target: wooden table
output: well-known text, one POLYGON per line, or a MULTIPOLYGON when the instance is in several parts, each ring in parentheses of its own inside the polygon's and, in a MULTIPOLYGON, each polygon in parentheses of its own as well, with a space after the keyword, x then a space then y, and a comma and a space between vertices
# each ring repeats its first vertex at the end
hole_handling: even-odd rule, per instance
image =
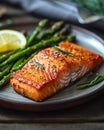
MULTIPOLYGON (((0 107, 0 130, 23 130, 21 129, 28 130, 70 130, 104 130, 104 94, 103 94, 87 103, 73 108, 59 111, 45 112, 44 113, 40 112, 34 112, 18 111, 0 107)), ((18 17, 13 17, 14 21, 16 22, 25 21, 31 21, 38 20, 38 19, 33 17, 26 14, 25 14, 23 15, 22 15, 17 18, 18 17)), ((9 12, 16 12, 23 13, 23 11, 17 8, 4 5, 8 7, 9 12)))

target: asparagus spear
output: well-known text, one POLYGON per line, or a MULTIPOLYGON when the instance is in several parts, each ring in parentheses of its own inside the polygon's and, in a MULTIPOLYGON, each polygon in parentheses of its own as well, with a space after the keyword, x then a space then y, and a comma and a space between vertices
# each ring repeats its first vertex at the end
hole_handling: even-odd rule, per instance
MULTIPOLYGON (((18 70, 24 66, 33 56, 41 50, 40 48, 39 50, 32 54, 31 53, 31 57, 30 55, 27 59, 24 60, 24 58, 19 59, 13 66, 11 70, 11 72, 18 70)), ((70 35, 72 36, 67 36, 69 37, 69 41, 72 41, 74 37, 75 36, 70 35)))
POLYGON ((23 56, 22 59, 21 57, 18 61, 17 59, 17 62, 15 62, 11 70, 15 70, 16 67, 18 66, 18 68, 21 64, 22 63, 23 63, 25 59, 24 58, 23 56))
MULTIPOLYGON (((29 46, 32 42, 37 36, 38 34, 46 24, 47 22, 47 20, 43 20, 39 22, 38 26, 31 36, 28 40, 27 46, 29 46)), ((61 22, 58 22, 54 24, 51 28, 52 29, 49 29, 41 35, 40 36, 39 38, 38 36, 38 41, 40 39, 41 41, 42 37, 46 36, 46 34, 49 35, 47 34, 51 34, 57 31, 63 24, 62 20, 61 22)), ((17 65, 19 61, 20 64, 21 60, 21 58, 18 62, 17 60, 17 65)), ((64 33, 66 30, 67 29, 64 29, 64 33)), ((59 33, 62 34, 62 32, 59 33)), ((22 49, 21 51, 23 51, 22 49)))
POLYGON ((104 75, 99 75, 101 76, 97 76, 96 78, 89 82, 80 84, 79 86, 78 84, 78 89, 83 89, 91 87, 103 81, 104 79, 104 75))
MULTIPOLYGON (((16 63, 18 65, 14 66, 16 67, 11 69, 11 73, 7 74, 9 75, 4 76, 4 77, 0 82, 0 87, 4 86, 7 82, 8 83, 11 76, 13 72, 23 67, 33 56, 34 56, 34 52, 30 57, 23 61, 20 65, 16 63)), ((60 41, 61 40, 59 36, 58 38, 56 37, 55 37, 51 38, 51 39, 53 42, 60 41), (53 40, 53 38, 56 38, 56 39, 53 40), (55 40, 56 40, 57 41, 55 41, 55 40)), ((44 41, 43 44, 46 44, 43 46, 48 45, 51 43, 49 42, 44 41)), ((68 36, 71 37, 70 39, 69 37, 69 40, 73 40, 72 39, 72 36, 68 36)), ((35 53, 36 53, 41 50, 37 50, 35 53)), ((39 46, 41 46, 41 43, 43 42, 40 42, 39 46)), ((66 37, 62 38, 63 39, 66 37)), ((48 41, 48 40, 47 39, 47 41, 48 41)), ((36 43, 36 45, 37 45, 37 44, 36 43)), ((35 46, 35 45, 34 44, 34 46, 35 46)), ((35 48, 34 47, 34 49, 35 49, 35 48)), ((50 40, 50 39, 49 39, 49 40, 50 40)))
POLYGON ((38 49, 43 48, 47 46, 52 43, 57 42, 61 40, 67 38, 65 37, 55 37, 55 36, 47 40, 42 41, 32 46, 25 49, 20 49, 23 51, 20 51, 12 55, 6 60, 0 64, 0 67, 2 67, 7 64, 17 60, 19 58, 26 55, 26 54, 30 54, 38 49))
POLYGON ((22 60, 18 60, 14 65, 11 70, 11 72, 12 72, 16 71, 20 69, 31 59, 33 59, 31 58, 41 50, 39 48, 39 50, 32 54, 26 59, 22 62, 20 61, 22 60))
MULTIPOLYGON (((42 42, 37 43, 34 45, 30 47, 29 48, 30 43, 33 43, 31 42, 29 43, 27 48, 23 49, 20 49, 20 51, 18 51, 14 54, 12 55, 6 60, 0 64, 0 67, 2 67, 8 63, 12 63, 12 62, 17 60, 18 58, 23 56, 27 54, 27 55, 31 54, 32 54, 28 59, 24 60, 20 65, 16 64, 15 63, 15 68, 13 68, 9 74, 5 76, 4 77, 0 82, 0 86, 2 86, 8 82, 9 82, 10 76, 13 74, 11 73, 19 69, 25 65, 23 64, 25 64, 32 58, 34 54, 31 53, 35 53, 33 52, 36 51, 41 48, 43 48, 49 45, 50 45, 50 44, 55 42, 55 43, 61 40, 63 40, 67 37, 65 36, 66 37, 60 36, 66 32, 66 29, 64 28, 59 32, 55 34, 57 35, 55 35, 51 38, 47 40, 41 41, 42 42)), ((35 34, 36 32, 34 34, 34 36, 32 36, 34 40, 35 39, 42 40, 42 38, 53 34, 63 26, 63 22, 58 22, 54 24, 51 28, 51 29, 46 30, 46 31, 38 36, 38 38, 37 38, 37 34, 35 34)), ((19 64, 20 59, 18 62, 19 64)))
MULTIPOLYGON (((41 20, 33 33, 28 39, 27 42, 28 40, 27 45, 28 46, 30 46, 33 41, 33 39, 34 41, 37 36, 41 31, 46 24, 47 24, 48 20, 44 19, 45 20, 41 20)), ((16 50, 12 51, 6 54, 1 55, 0 58, 0 63, 7 59, 9 56, 17 52, 19 50, 16 50)), ((21 48, 20 51, 22 51, 21 48)))
MULTIPOLYGON (((39 50, 37 51, 25 60, 24 59, 24 63, 23 61, 20 65, 19 62, 16 62, 15 66, 11 69, 11 73, 10 70, 9 66, 8 68, 8 73, 4 73, 6 74, 8 74, 4 76, 4 75, 3 74, 4 77, 2 79, 0 82, 0 89, 2 87, 9 82, 10 78, 13 73, 14 72, 22 68, 34 55, 39 52, 39 50), (17 65, 17 63, 18 63, 18 64, 17 65), (9 72, 10 72, 10 73, 9 74, 9 72)), ((13 64, 12 63, 12 65, 13 65, 13 64)), ((12 67, 12 66, 11 65, 11 67, 12 67)))
POLYGON ((11 73, 7 74, 6 77, 5 75, 1 81, 0 79, 0 88, 7 84, 9 81, 12 74, 13 73, 11 73))
POLYGON ((37 35, 40 33, 47 23, 49 21, 46 19, 42 20, 41 20, 33 33, 29 38, 27 42, 27 46, 30 46, 32 42, 36 39, 37 35))
MULTIPOLYGON (((37 28, 36 29, 33 33, 31 37, 29 39, 31 40, 28 40, 27 47, 30 46, 31 42, 32 44, 33 39, 38 39, 38 41, 43 40, 41 39, 45 36, 48 36, 54 33, 63 26, 64 22, 61 21, 54 24, 51 28, 47 30, 38 37, 37 36, 38 32, 39 34, 39 30, 40 32, 43 26, 44 27, 47 22, 47 20, 43 20, 41 21, 40 22, 37 28), (41 29, 38 28, 40 28, 41 26, 41 29)), ((1 67, 2 67, 2 63, 1 62, 2 62, 8 58, 8 56, 10 56, 11 54, 11 57, 13 53, 12 53, 9 55, 1 56, 0 59, 1 67)), ((20 49, 19 52, 24 50, 22 49, 20 49)), ((17 53, 18 55, 18 52, 16 49, 17 53)), ((15 51, 14 52, 15 54, 15 51)), ((3 64, 4 64, 4 63, 3 62, 3 64)))
MULTIPOLYGON (((41 21, 40 21, 38 26, 29 39, 28 38, 27 46, 30 46, 32 42, 34 39, 38 39, 38 41, 42 40, 42 39, 44 36, 48 36, 56 32, 57 30, 61 28, 64 23, 62 21, 60 22, 55 23, 51 28, 47 30, 43 33, 37 38, 38 33, 39 33, 46 24, 47 22, 47 20, 43 20, 41 21)), ((8 58, 8 56, 4 56, 2 57, 1 55, 0 59, 0 63, 8 58), (4 57, 4 58, 3 59, 3 57, 4 57)), ((11 54, 9 56, 13 54, 11 52, 11 54)), ((21 49, 21 51, 22 51, 22 50, 21 49)))
POLYGON ((7 59, 9 56, 17 52, 17 50, 16 50, 9 52, 6 54, 1 55, 0 58, 0 63, 7 59))
MULTIPOLYGON (((49 20, 43 20, 41 21, 40 21, 36 29, 33 33, 28 40, 27 46, 29 46, 35 38, 37 38, 38 33, 41 31, 48 21, 49 20)), ((60 27, 64 24, 61 20, 61 22, 58 22, 53 25, 50 29, 46 30, 46 32, 45 32, 40 35, 39 34, 38 40, 41 40, 45 35, 49 36, 47 35, 51 34, 55 32, 60 28, 62 28, 60 27)), ((65 28, 63 32, 65 32, 66 30, 66 28, 65 28)), ((62 33, 62 32, 60 32, 60 36, 62 33)), ((21 63, 21 60, 20 61, 21 63)), ((17 64, 18 64, 18 63, 17 62, 17 64)))
POLYGON ((69 34, 69 25, 65 25, 65 27, 63 27, 60 31, 55 33, 55 36, 59 36, 64 34, 65 35, 69 34))
MULTIPOLYGON (((8 83, 11 76, 14 71, 18 70, 18 69, 22 68, 34 56, 34 53, 28 58, 22 62, 22 64, 19 65, 19 64, 16 63, 17 64, 17 66, 15 66, 16 67, 11 69, 11 73, 8 74, 8 75, 4 76, 4 78, 0 81, 0 87, 4 86, 5 84, 8 83)), ((37 48, 38 49, 35 53, 36 53, 41 50, 37 48, 37 47, 41 47, 41 44, 42 46, 46 46, 46 45, 49 45, 51 42, 56 42, 66 38, 66 37, 63 37, 60 39, 60 37, 54 37, 46 41, 43 42, 40 42, 39 46, 36 47, 37 44, 36 45, 34 45, 34 49, 36 49, 37 48), (45 45, 42 45, 42 43, 45 45), (49 41, 51 41, 50 43, 49 41), (47 42, 48 41, 48 42, 47 42)), ((72 40, 72 39, 71 40, 72 40)))
POLYGON ((50 28, 45 31, 39 35, 37 36, 37 40, 40 40, 45 37, 48 36, 48 37, 53 34, 61 28, 64 24, 64 22, 62 21, 58 21, 60 22, 57 22, 50 28))
POLYGON ((11 68, 12 68, 13 64, 12 62, 11 64, 10 64, 1 72, 0 73, 0 79, 4 76, 9 73, 11 68))
MULTIPOLYGON (((41 49, 37 51, 30 56, 25 60, 24 61, 22 60, 23 58, 18 60, 14 65, 11 70, 11 72, 15 71, 23 67, 35 54, 41 50, 41 49), (23 61, 23 62, 22 63, 22 61, 23 61)), ((66 26, 59 31, 61 32, 57 32, 54 36, 63 35, 61 34, 66 34, 68 30, 68 26, 66 26)), ((69 36, 68 36, 66 40, 70 41, 74 41, 72 40, 76 37, 72 35, 71 35, 69 36)))

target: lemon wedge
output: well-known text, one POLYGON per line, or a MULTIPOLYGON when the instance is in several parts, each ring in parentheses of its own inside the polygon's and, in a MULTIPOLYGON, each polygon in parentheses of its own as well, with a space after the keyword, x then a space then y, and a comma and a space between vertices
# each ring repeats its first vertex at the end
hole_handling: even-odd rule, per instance
POLYGON ((13 30, 1 30, 0 33, 0 53, 3 52, 10 51, 11 50, 15 50, 19 48, 24 48, 26 44, 26 38, 25 37, 21 32, 13 30))

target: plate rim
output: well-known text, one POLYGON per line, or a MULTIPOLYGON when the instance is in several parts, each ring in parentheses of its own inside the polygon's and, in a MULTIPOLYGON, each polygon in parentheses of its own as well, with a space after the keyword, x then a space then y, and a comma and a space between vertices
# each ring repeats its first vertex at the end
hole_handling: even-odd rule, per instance
MULTIPOLYGON (((88 101, 92 99, 102 93, 104 89, 104 85, 102 85, 102 86, 93 91, 78 97, 70 100, 66 99, 65 101, 65 99, 61 101, 55 101, 48 103, 50 102, 44 102, 46 103, 42 102, 41 103, 39 102, 24 102, 24 103, 19 101, 9 100, 11 99, 1 98, 0 96, 0 104, 1 106, 9 108, 18 110, 35 111, 48 111, 57 110, 61 109, 60 110, 65 108, 69 108, 79 105, 88 101), (53 108, 52 107, 52 106, 58 106, 53 108), (86 98, 87 96, 87 100, 86 98), (61 105, 63 106, 60 106, 61 105)), ((84 33, 85 34, 89 35, 94 38, 98 41, 103 45, 104 45, 104 41, 103 38, 102 38, 93 32, 86 29, 82 27, 75 25, 71 24, 71 28, 84 33)), ((22 25, 26 26, 33 25, 31 24, 35 25, 38 23, 36 22, 19 22, 21 23, 17 23, 9 25, 8 25, 1 27, 0 28, 1 29, 12 27, 22 26, 22 25)))

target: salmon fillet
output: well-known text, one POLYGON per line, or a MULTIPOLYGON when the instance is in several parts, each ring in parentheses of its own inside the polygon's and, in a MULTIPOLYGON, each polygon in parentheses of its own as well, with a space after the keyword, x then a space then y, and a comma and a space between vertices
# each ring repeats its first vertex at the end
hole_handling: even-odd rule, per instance
POLYGON ((60 90, 61 90, 66 87, 67 87, 70 82, 74 82, 76 80, 80 78, 84 75, 90 71, 91 71, 100 65, 103 61, 103 57, 88 50, 82 47, 77 45, 70 42, 64 42, 59 45, 60 49, 61 48, 72 53, 74 56, 75 57, 71 57, 58 51, 53 49, 54 48, 47 48, 41 51, 37 54, 21 69, 15 72, 12 76, 10 80, 11 85, 14 89, 17 92, 33 100, 38 101, 42 101, 51 96, 60 90))

